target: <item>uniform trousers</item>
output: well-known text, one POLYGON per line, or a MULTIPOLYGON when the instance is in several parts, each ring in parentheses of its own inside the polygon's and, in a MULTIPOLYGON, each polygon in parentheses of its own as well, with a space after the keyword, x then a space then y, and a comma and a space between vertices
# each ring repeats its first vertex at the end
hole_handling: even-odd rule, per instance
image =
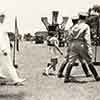
POLYGON ((70 47, 69 58, 68 64, 65 75, 65 81, 69 79, 69 76, 71 72, 73 64, 74 64, 77 58, 80 59, 78 58, 83 59, 87 62, 89 68, 93 75, 96 80, 98 76, 98 74, 92 63, 92 60, 88 53, 88 49, 85 43, 85 42, 78 40, 74 40, 70 43, 70 47))

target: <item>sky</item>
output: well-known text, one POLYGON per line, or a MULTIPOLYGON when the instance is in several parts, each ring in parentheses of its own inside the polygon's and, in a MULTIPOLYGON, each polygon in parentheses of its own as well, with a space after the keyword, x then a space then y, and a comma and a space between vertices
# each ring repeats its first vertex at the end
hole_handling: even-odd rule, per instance
MULTIPOLYGON (((86 11, 95 4, 100 4, 100 0, 0 0, 0 10, 4 12, 6 15, 6 20, 9 24, 9 31, 10 31, 14 32, 14 24, 15 16, 17 16, 18 26, 20 35, 21 34, 27 33, 31 33, 33 34, 38 31, 42 31, 46 30, 45 27, 41 21, 41 17, 48 17, 49 23, 51 23, 52 13, 53 10, 58 11, 59 11, 58 22, 59 23, 61 23, 62 19, 62 16, 66 16, 70 17, 75 15, 82 11, 86 11)), ((70 21, 67 23, 67 25, 68 27, 70 24, 68 24, 69 22, 70 23, 70 21)))

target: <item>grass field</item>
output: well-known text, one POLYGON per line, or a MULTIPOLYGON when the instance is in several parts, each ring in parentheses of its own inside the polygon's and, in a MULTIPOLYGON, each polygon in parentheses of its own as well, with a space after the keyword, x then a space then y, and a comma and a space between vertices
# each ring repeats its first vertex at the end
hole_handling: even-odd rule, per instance
MULTIPOLYGON (((64 78, 60 79, 55 76, 51 76, 47 77, 42 75, 42 73, 44 69, 46 66, 48 59, 48 52, 47 48, 45 44, 41 45, 37 45, 29 42, 22 42, 20 45, 20 52, 16 54, 16 62, 19 66, 19 68, 17 70, 20 76, 26 78, 26 81, 25 81, 23 86, 14 86, 8 85, 0 86, 0 100, 100 100, 100 94, 99 96, 100 90, 100 82, 96 82, 93 77, 86 78, 84 73, 81 67, 79 66, 73 68, 71 75, 75 77, 74 78, 76 81, 69 83, 64 84, 63 79, 64 78)), ((58 70, 63 58, 64 57, 60 56, 59 61, 59 63, 57 69, 58 70)), ((99 52, 100 48, 98 46, 98 52, 97 59, 99 62, 100 58, 100 54, 99 52)), ((95 66, 99 74, 100 74, 100 68, 99 66, 95 66)), ((66 49, 62 48, 63 51, 66 51, 64 50, 66 49)))

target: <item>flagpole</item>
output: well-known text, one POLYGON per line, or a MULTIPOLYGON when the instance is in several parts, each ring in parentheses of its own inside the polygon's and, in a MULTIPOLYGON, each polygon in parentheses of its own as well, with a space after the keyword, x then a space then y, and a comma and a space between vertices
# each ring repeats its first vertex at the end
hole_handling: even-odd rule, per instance
MULTIPOLYGON (((16 63, 16 47, 18 44, 17 43, 18 39, 17 38, 18 33, 17 22, 17 17, 15 17, 15 31, 14 40, 14 44, 13 57, 13 64, 15 68, 18 68, 18 65, 16 63), (16 44, 17 44, 17 45, 16 45, 16 44)), ((19 47, 17 47, 17 48, 18 48, 19 47)))
POLYGON ((16 41, 16 37, 14 35, 14 44, 13 55, 13 64, 15 68, 15 47, 16 41))

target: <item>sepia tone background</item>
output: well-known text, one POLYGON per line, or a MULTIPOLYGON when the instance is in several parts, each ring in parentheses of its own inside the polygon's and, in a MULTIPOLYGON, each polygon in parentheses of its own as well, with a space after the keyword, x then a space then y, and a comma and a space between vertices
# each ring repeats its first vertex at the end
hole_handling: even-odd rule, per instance
MULTIPOLYGON (((63 78, 61 79, 60 79, 55 76, 51 76, 47 77, 42 75, 42 73, 46 66, 49 58, 48 55, 48 48, 45 43, 43 44, 36 44, 31 41, 20 41, 20 51, 16 53, 16 63, 17 63, 19 67, 17 70, 20 76, 26 78, 26 80, 22 86, 4 85, 0 85, 0 100, 68 100, 100 100, 100 95, 99 97, 100 89, 100 82, 96 82, 93 77, 86 78, 84 73, 80 65, 73 68, 71 75, 74 76, 74 81, 70 83, 66 84, 63 82, 63 78)), ((59 24, 62 20, 62 16, 68 16, 70 17, 77 14, 78 12, 82 11, 86 11, 95 4, 100 4, 100 0, 0 0, 0 8, 7 16, 6 22, 7 22, 9 26, 8 28, 9 32, 13 32, 15 31, 14 27, 15 21, 15 16, 17 16, 18 25, 19 31, 20 34, 31 33, 33 36, 35 32, 40 31, 46 31, 45 27, 41 21, 41 17, 45 16, 49 18, 49 22, 51 22, 51 12, 54 10, 58 10, 60 14, 59 15, 58 20, 59 24)), ((57 72, 64 58, 61 56, 59 56, 59 62, 57 68, 57 72)), ((100 47, 97 47, 97 61, 100 61, 100 55, 99 50, 100 52, 100 47)), ((95 67, 100 75, 100 66, 95 66, 95 67)), ((66 29, 71 25, 70 20, 69 20, 66 26, 66 29)), ((66 48, 62 47, 63 52, 66 53, 66 48)), ((94 47, 93 45, 93 49, 94 51, 94 47)))

